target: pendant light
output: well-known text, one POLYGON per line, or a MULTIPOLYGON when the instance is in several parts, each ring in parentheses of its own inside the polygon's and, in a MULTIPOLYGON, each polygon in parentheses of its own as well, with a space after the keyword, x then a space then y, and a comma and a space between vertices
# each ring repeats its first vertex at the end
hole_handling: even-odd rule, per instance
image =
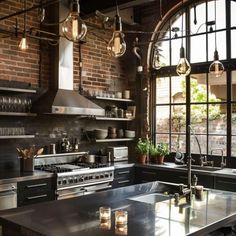
POLYGON ((80 17, 80 11, 79 0, 72 0, 72 7, 71 11, 66 19, 62 24, 62 31, 65 37, 69 40, 75 42, 77 42, 83 39, 85 36, 87 32, 87 27, 80 17))
POLYGON ((124 39, 124 35, 122 31, 122 23, 121 18, 119 14, 118 5, 116 0, 116 13, 114 22, 114 26, 113 33, 112 37, 107 46, 107 49, 110 56, 116 57, 116 58, 121 56, 125 53, 126 49, 126 43, 124 39))
POLYGON ((224 70, 224 66, 223 65, 219 60, 219 56, 217 48, 216 30, 217 29, 216 26, 216 0, 214 2, 214 7, 215 13, 214 11, 215 17, 215 47, 214 56, 214 60, 211 64, 209 68, 209 73, 215 76, 215 77, 219 77, 223 74, 224 70))
POLYGON ((176 68, 176 71, 179 76, 187 76, 189 75, 191 71, 191 67, 185 55, 185 50, 183 46, 183 16, 184 18, 183 13, 184 13, 183 6, 183 0, 182 1, 182 34, 180 53, 180 58, 176 68))
MULTIPOLYGON (((19 44, 19 48, 24 51, 25 49, 26 51, 29 47, 26 36, 26 12, 24 12, 24 20, 23 25, 24 23, 24 28, 22 38, 19 44)), ((24 10, 26 10, 26 0, 24 0, 24 10)))

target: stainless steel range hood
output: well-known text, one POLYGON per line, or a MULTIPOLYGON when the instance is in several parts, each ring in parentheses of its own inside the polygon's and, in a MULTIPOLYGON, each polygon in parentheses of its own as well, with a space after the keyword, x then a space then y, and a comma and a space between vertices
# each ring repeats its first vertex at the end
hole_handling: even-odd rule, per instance
MULTIPOLYGON (((40 113, 58 114, 73 115, 82 115, 105 116, 105 110, 88 99, 78 93, 78 91, 74 91, 73 88, 73 42, 68 41, 66 38, 62 37, 61 36, 60 41, 58 46, 53 46, 53 57, 55 54, 54 60, 51 61, 52 63, 53 70, 50 89, 37 100, 33 104, 33 110, 40 113)), ((61 1, 58 6, 58 10, 59 14, 56 14, 55 18, 58 20, 65 19, 68 14, 67 1, 61 1)), ((57 28, 56 31, 62 35, 61 30, 57 28)), ((54 10, 55 13, 55 7, 54 10)))

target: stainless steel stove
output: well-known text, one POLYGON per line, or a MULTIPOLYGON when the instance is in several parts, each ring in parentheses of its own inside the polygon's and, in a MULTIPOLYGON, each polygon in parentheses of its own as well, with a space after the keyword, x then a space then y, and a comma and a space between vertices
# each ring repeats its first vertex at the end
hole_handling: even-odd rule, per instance
POLYGON ((82 163, 78 161, 82 155, 86 153, 78 153, 71 155, 61 155, 56 157, 54 156, 47 157, 45 154, 45 158, 41 158, 35 159, 35 169, 55 173, 57 180, 57 188, 56 192, 58 200, 73 197, 87 194, 111 188, 114 177, 114 167, 106 164, 96 163, 82 163))

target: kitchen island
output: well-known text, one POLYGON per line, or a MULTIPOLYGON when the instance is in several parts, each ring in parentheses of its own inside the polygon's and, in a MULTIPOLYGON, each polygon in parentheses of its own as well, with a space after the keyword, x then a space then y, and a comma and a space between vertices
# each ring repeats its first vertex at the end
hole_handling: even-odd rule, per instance
POLYGON ((131 236, 158 235, 204 235, 235 221, 236 219, 236 194, 234 193, 208 189, 204 191, 202 199, 198 201, 193 194, 191 206, 185 204, 181 202, 176 204, 173 198, 168 196, 178 191, 180 185, 176 184, 171 184, 155 181, 157 182, 144 183, 97 193, 85 196, 37 204, 20 208, 2 211, 0 214, 0 222, 3 227, 3 236, 15 236, 19 235, 36 236, 40 235, 55 236, 82 236, 127 235, 131 236), (128 213, 127 233, 120 231, 118 232, 115 227, 115 211, 120 209, 126 210, 128 213), (101 227, 99 219, 99 206, 109 206, 112 212, 111 217, 111 227, 101 227), (157 193, 165 193, 165 195, 157 193))

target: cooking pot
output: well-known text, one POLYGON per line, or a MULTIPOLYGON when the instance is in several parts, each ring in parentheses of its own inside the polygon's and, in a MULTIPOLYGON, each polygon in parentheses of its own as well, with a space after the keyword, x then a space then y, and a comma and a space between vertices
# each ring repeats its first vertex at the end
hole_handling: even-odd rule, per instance
POLYGON ((88 154, 83 156, 82 157, 82 162, 89 163, 95 163, 96 161, 96 155, 88 154))

